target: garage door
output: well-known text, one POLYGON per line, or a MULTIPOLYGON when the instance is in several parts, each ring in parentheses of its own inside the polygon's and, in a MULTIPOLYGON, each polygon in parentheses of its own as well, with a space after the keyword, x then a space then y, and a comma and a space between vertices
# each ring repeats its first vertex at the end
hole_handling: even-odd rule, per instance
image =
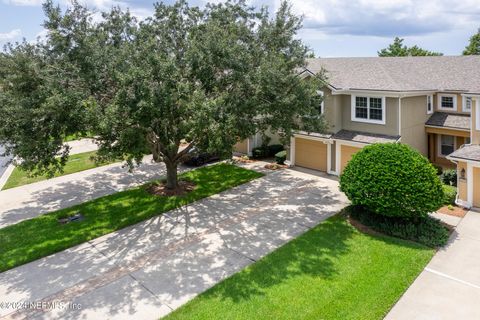
POLYGON ((311 140, 309 139, 295 138, 295 165, 312 169, 323 171, 327 171, 327 144, 320 141, 311 140))
POLYGON ((476 207, 480 207, 480 168, 474 167, 473 170, 473 206, 476 207))
POLYGON ((341 149, 340 160, 341 165, 340 167, 342 173, 348 162, 355 153, 361 150, 361 148, 343 145, 341 145, 341 149))
POLYGON ((237 142, 234 146, 234 151, 239 153, 248 154, 248 141, 246 138, 245 140, 237 142))

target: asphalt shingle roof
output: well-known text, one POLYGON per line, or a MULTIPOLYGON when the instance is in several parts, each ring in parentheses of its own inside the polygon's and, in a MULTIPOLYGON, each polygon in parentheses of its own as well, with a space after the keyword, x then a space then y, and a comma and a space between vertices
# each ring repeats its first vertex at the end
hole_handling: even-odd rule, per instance
POLYGON ((458 149, 448 156, 450 157, 460 159, 471 160, 476 161, 480 161, 480 145, 466 145, 461 148, 458 149))
POLYGON ((425 124, 431 126, 443 127, 459 129, 465 129, 470 130, 471 119, 470 115, 464 114, 457 114, 441 112, 436 112, 432 114, 425 124))
POLYGON ((371 144, 376 143, 380 143, 395 142, 399 140, 401 136, 394 136, 378 134, 370 133, 355 131, 344 130, 340 130, 340 131, 336 133, 331 137, 334 139, 350 141, 355 142, 371 144))
POLYGON ((307 69, 316 74, 324 68, 330 85, 337 89, 352 89, 388 91, 461 91, 480 94, 480 56, 429 56, 425 57, 374 57, 352 58, 316 58, 307 60, 307 69))

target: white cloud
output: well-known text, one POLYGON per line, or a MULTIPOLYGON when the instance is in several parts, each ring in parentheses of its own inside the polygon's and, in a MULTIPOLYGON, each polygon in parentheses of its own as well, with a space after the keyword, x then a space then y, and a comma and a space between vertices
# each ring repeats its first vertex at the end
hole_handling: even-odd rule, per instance
POLYGON ((5 33, 0 33, 0 41, 5 41, 12 40, 19 37, 22 33, 20 29, 15 29, 5 33))
POLYGON ((18 6, 37 6, 42 4, 43 0, 4 0, 4 4, 5 3, 18 6))
MULTIPOLYGON (((480 15, 480 0, 467 0, 457 3, 453 7, 451 1, 447 0, 418 1, 414 0, 327 0, 320 1, 314 0, 291 0, 294 12, 304 16, 304 27, 328 34, 336 34, 360 36, 374 36, 385 37, 418 35, 442 32, 476 24, 480 15)), ((281 0, 276 0, 277 9, 281 0)))

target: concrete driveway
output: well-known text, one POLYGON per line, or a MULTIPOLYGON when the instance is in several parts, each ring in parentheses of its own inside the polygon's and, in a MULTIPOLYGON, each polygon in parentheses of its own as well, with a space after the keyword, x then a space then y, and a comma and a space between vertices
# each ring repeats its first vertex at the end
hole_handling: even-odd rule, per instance
POLYGON ((338 182, 330 178, 315 176, 291 170, 283 170, 270 173, 264 177, 157 217, 50 256, 0 274, 0 296, 3 302, 41 302, 53 308, 16 310, 11 304, 0 306, 0 319, 16 319, 24 317, 35 319, 157 319, 177 308, 203 291, 255 261, 339 211, 346 203, 346 198, 338 191, 338 182))
POLYGON ((393 308, 386 318, 392 320, 411 320, 415 319, 428 320, 435 320, 480 319, 480 213, 470 211, 459 223, 447 246, 439 251, 412 285, 393 308))

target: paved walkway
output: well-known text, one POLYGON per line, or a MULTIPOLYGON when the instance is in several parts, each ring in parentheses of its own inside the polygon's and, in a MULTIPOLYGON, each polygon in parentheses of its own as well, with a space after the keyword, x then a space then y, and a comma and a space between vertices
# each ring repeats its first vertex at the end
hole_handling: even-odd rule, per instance
POLYGON ((346 204, 346 199, 338 190, 338 182, 329 178, 314 176, 291 170, 273 171, 264 177, 157 217, 78 246, 0 274, 0 296, 3 302, 29 301, 60 302, 82 305, 80 310, 64 310, 59 307, 48 312, 33 310, 16 311, 11 306, 0 308, 0 319, 157 319, 183 304, 216 283, 247 266, 340 210, 346 204))
MULTIPOLYGON (((140 185, 152 180, 162 178, 165 174, 165 166, 160 163, 152 163, 151 156, 147 156, 140 167, 131 172, 120 163, 104 166, 43 181, 5 190, 0 192, 0 228, 49 212, 77 204, 140 185)), ((187 170, 188 168, 182 166, 179 170, 187 170)))
POLYGON ((480 319, 480 213, 470 211, 459 223, 447 246, 439 251, 387 316, 386 319, 395 320, 412 320, 416 319, 429 320, 435 320, 480 319))

